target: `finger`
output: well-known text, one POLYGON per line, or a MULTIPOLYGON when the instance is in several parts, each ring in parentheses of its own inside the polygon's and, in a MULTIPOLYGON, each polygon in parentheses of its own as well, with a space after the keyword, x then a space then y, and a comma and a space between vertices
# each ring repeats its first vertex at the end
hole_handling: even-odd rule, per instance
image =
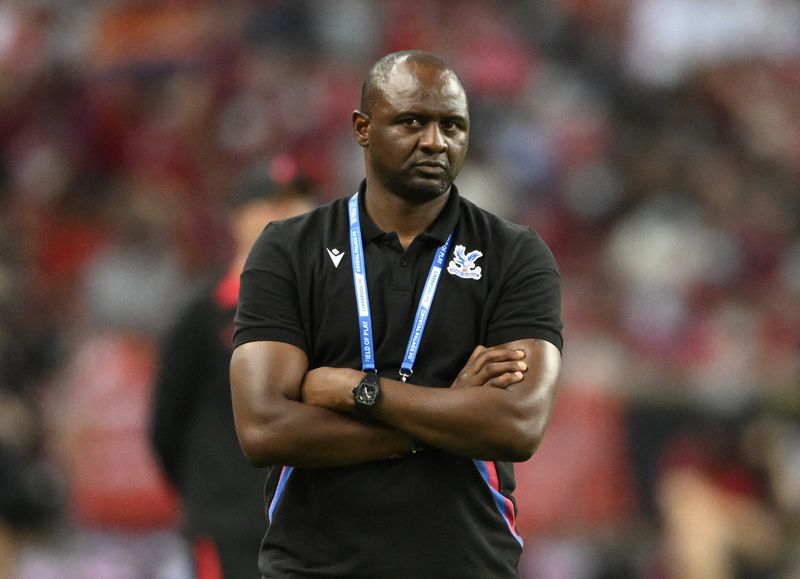
POLYGON ((476 364, 476 360, 488 349, 481 345, 477 345, 474 349, 466 363, 453 383, 451 387, 461 387, 470 386, 470 375, 474 375, 476 371, 475 368, 480 368, 480 364, 476 364))
POLYGON ((473 373, 483 375, 484 381, 494 374, 505 371, 510 371, 524 369, 515 365, 524 358, 524 352, 502 348, 494 348, 496 349, 486 351, 470 366, 463 370, 473 373), (497 364, 506 364, 495 373, 488 369, 497 364))
POLYGON ((482 356, 491 359, 519 359, 524 357, 525 353, 523 350, 517 349, 513 349, 502 347, 494 347, 490 348, 486 348, 482 353, 482 356))
POLYGON ((478 374, 479 379, 484 383, 493 378, 507 373, 520 372, 525 372, 527 369, 527 364, 523 361, 511 361, 509 362, 499 362, 486 365, 478 374))
POLYGON ((482 354, 488 350, 485 346, 478 345, 473 351, 470 356, 465 365, 465 368, 469 366, 475 362, 482 354))
POLYGON ((495 347, 486 349, 476 357, 475 364, 484 365, 495 362, 518 360, 524 358, 525 354, 522 350, 495 347))
POLYGON ((485 383, 486 386, 503 389, 522 381, 524 376, 522 372, 516 371, 518 372, 511 372, 492 378, 485 383))
POLYGON ((475 374, 479 372, 487 364, 495 362, 520 359, 524 358, 524 352, 521 350, 515 350, 497 347, 491 348, 486 348, 482 346, 478 346, 473 350, 472 354, 465 365, 462 369, 462 373, 475 374))
POLYGON ((522 359, 525 355, 524 351, 500 347, 487 348, 483 346, 477 346, 453 383, 453 387, 478 386, 483 385, 487 380, 504 372, 523 369, 527 367, 509 366, 488 371, 486 369, 488 365, 522 359))

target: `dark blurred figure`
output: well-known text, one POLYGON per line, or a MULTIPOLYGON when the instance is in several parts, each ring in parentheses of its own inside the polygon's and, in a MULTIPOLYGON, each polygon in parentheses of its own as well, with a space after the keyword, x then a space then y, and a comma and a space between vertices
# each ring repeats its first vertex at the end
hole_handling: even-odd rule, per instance
POLYGON ((767 463, 775 445, 768 432, 759 422, 741 416, 729 417, 700 416, 694 426, 684 430, 668 444, 662 456, 662 463, 656 486, 657 501, 664 526, 665 550, 668 577, 679 579, 768 579, 789 577, 784 568, 786 551, 781 520, 775 505, 773 490, 767 463))
POLYGON ((12 577, 18 556, 27 538, 33 533, 43 530, 55 521, 61 510, 61 494, 48 471, 17 448, 0 440, 0 578, 12 577))
POLYGON ((165 339, 155 392, 151 429, 151 440, 165 472, 182 499, 182 530, 193 546, 197 579, 243 579, 259 575, 254 561, 266 528, 266 516, 263 512, 264 471, 249 464, 242 454, 234 428, 229 380, 229 368, 234 315, 238 297, 239 275, 250 247, 267 223, 299 214, 312 208, 308 187, 296 178, 281 184, 270 178, 265 165, 246 172, 231 200, 229 226, 234 245, 234 255, 228 271, 199 292, 179 318, 165 339))

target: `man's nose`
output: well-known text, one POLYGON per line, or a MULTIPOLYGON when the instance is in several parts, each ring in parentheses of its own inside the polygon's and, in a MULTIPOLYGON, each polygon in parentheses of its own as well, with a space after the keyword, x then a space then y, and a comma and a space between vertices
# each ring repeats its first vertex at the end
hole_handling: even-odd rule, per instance
POLYGON ((441 128, 437 122, 429 122, 426 126, 421 135, 420 140, 420 148, 424 150, 436 153, 445 151, 447 148, 447 143, 441 128))

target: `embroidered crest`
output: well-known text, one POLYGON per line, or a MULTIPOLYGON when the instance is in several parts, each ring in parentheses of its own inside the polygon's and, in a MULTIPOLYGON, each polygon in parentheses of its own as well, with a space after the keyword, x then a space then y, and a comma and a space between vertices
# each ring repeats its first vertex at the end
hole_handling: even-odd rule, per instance
POLYGON ((449 262, 447 271, 452 274, 467 279, 473 279, 477 280, 481 278, 481 266, 475 266, 475 261, 483 255, 481 251, 474 250, 466 254, 465 246, 461 245, 457 245, 454 250, 453 259, 449 262))

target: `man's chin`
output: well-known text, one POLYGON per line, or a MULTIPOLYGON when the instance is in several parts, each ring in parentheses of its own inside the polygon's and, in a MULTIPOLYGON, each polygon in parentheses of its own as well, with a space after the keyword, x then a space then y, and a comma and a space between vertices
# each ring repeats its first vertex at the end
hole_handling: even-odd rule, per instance
POLYGON ((449 191, 452 181, 448 180, 416 179, 402 187, 402 192, 398 192, 399 196, 408 201, 414 203, 419 204, 431 201, 441 196, 449 191))

